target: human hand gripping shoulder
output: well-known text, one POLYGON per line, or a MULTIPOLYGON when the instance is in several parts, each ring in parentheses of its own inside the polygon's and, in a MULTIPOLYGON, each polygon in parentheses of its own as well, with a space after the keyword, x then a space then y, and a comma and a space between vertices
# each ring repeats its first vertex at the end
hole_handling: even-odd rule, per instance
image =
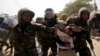
POLYGON ((75 32, 81 32, 82 30, 82 29, 74 25, 75 26, 71 25, 70 26, 71 30, 75 32))

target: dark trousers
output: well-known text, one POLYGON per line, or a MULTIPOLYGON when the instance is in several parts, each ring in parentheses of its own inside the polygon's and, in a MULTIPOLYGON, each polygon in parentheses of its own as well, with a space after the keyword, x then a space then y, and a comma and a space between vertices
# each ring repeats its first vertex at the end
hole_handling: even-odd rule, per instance
POLYGON ((89 48, 87 47, 80 49, 79 52, 79 56, 91 56, 91 53, 89 48))
POLYGON ((49 56, 56 56, 57 54, 57 47, 56 43, 51 43, 53 44, 48 44, 42 45, 42 52, 43 52, 42 56, 47 56, 48 55, 48 51, 50 47, 52 52, 49 56))
POLYGON ((20 51, 16 51, 15 49, 14 56, 38 56, 37 50, 34 48, 32 49, 31 49, 20 51))

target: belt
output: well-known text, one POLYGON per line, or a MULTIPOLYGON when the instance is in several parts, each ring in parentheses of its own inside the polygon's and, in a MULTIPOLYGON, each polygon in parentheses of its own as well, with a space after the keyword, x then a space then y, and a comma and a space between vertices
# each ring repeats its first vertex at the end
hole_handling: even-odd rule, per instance
POLYGON ((68 49, 63 49, 59 48, 59 51, 67 51, 74 50, 74 48, 68 49))

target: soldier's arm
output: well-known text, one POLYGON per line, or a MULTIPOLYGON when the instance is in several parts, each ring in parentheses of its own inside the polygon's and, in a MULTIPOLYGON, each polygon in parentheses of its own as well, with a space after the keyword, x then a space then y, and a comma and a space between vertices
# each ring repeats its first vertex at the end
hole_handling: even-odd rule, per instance
POLYGON ((90 38, 90 34, 87 34, 87 38, 86 36, 87 41, 89 44, 91 49, 94 49, 91 37, 90 38))
POLYGON ((82 31, 79 33, 86 34, 86 39, 92 49, 93 49, 92 39, 91 39, 90 35, 90 31, 83 27, 79 27, 82 31))
POLYGON ((12 36, 10 39, 10 49, 11 47, 10 54, 14 53, 13 52, 13 47, 14 47, 13 43, 14 45, 13 38, 12 36))
POLYGON ((9 49, 9 44, 8 43, 4 41, 0 41, 2 49, 4 47, 2 46, 7 46, 6 50, 8 47, 9 49))
POLYGON ((11 47, 18 48, 16 49, 22 50, 18 44, 19 44, 18 41, 20 40, 18 38, 21 36, 19 34, 21 33, 18 33, 14 30, 13 30, 11 38, 11 44, 10 42, 11 46, 11 47))
POLYGON ((35 24, 34 26, 33 24, 34 30, 39 31, 43 31, 52 32, 54 28, 48 27, 42 24, 35 24))
POLYGON ((7 48, 9 48, 9 44, 5 41, 3 41, 3 43, 6 47, 7 45, 7 48))
POLYGON ((4 46, 4 45, 8 47, 9 47, 9 44, 5 41, 0 41, 1 45, 4 46))
POLYGON ((8 47, 3 51, 7 51, 10 47, 9 44, 5 45, 8 47))
POLYGON ((9 30, 12 30, 12 27, 10 25, 6 24, 5 28, 9 30))
POLYGON ((75 27, 71 27, 72 31, 77 32, 82 32, 83 30, 79 28, 75 27))
POLYGON ((57 26, 55 26, 55 28, 52 33, 55 41, 59 44, 61 45, 65 45, 65 41, 64 43, 59 37, 56 32, 57 30, 57 26))
POLYGON ((54 34, 54 39, 57 43, 61 45, 65 45, 66 43, 61 40, 60 39, 58 35, 56 34, 54 34))

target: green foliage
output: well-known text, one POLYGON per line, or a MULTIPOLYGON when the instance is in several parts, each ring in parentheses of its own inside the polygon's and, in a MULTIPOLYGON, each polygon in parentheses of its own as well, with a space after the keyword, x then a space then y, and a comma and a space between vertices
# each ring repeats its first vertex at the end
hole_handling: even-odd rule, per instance
POLYGON ((89 8, 90 11, 93 10, 93 7, 91 3, 90 5, 90 1, 92 0, 74 0, 76 1, 66 4, 64 9, 56 15, 58 15, 58 17, 61 17, 61 14, 64 13, 65 13, 69 16, 77 14, 80 8, 85 7, 89 8))

